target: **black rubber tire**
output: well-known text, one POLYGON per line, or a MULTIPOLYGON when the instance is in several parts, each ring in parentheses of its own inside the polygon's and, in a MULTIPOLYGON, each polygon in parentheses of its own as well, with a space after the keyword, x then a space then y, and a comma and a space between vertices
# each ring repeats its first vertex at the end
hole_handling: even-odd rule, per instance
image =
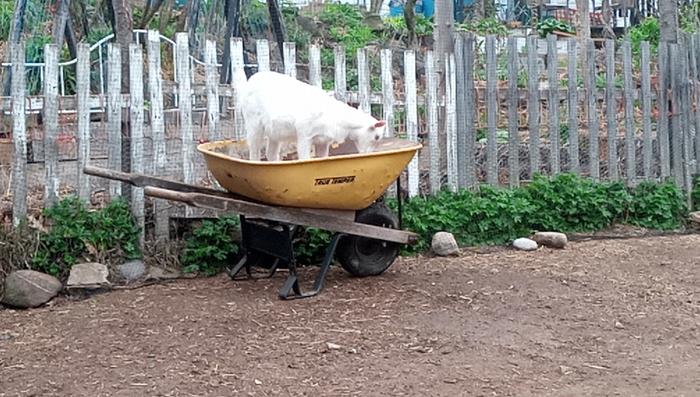
MULTIPOLYGON (((352 275, 358 277, 375 276, 382 273, 391 266, 399 254, 400 244, 363 237, 350 235, 341 237, 336 250, 336 257, 342 268, 352 275)), ((358 211, 355 218, 355 222, 398 229, 398 218, 384 203, 375 203, 368 208, 358 211)))

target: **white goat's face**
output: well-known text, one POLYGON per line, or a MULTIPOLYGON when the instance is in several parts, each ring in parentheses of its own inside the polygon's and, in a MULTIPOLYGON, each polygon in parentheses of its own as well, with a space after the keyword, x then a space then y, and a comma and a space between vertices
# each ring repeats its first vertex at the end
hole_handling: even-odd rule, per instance
POLYGON ((384 135, 386 127, 386 123, 384 120, 380 120, 373 123, 368 126, 360 128, 357 133, 355 142, 359 153, 367 153, 375 149, 378 143, 384 135))

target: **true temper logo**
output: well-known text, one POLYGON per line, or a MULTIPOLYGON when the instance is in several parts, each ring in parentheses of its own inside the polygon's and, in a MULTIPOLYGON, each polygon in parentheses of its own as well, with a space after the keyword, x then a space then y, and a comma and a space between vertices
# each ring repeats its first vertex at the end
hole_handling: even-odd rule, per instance
POLYGON ((342 184, 346 184, 354 182, 356 176, 351 176, 332 177, 320 178, 315 178, 315 185, 327 185, 342 184))

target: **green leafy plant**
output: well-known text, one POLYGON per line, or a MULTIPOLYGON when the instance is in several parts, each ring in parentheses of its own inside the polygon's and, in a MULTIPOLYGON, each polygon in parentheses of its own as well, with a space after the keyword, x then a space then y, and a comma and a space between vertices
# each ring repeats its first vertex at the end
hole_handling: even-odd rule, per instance
POLYGON ((44 211, 44 216, 50 224, 49 230, 40 236, 40 246, 32 261, 32 267, 61 278, 65 277, 72 266, 80 260, 100 260, 112 255, 128 259, 138 258, 140 254, 138 243, 140 231, 133 219, 128 204, 122 200, 116 200, 109 203, 105 208, 95 211, 89 211, 81 200, 74 196, 68 196, 44 211))
POLYGON ((321 263, 324 257, 326 248, 330 242, 332 235, 332 233, 325 230, 314 228, 306 228, 304 232, 295 245, 295 250, 294 254, 298 264, 303 265, 317 265, 321 263))
POLYGON ((687 213, 687 208, 682 191, 673 183, 669 181, 661 184, 646 181, 641 183, 633 190, 628 221, 631 224, 647 228, 662 230, 670 230, 677 229, 682 226, 682 221, 685 217, 687 213))
POLYGON ((536 25, 535 29, 542 38, 546 38, 550 34, 556 31, 566 33, 574 34, 575 30, 572 25, 565 21, 562 21, 552 17, 539 21, 536 25))
POLYGON ((639 24, 634 26, 629 29, 626 38, 630 40, 633 54, 638 55, 640 54, 640 47, 642 42, 649 42, 651 55, 656 54, 660 37, 660 28, 658 19, 654 17, 650 17, 643 19, 639 24))
POLYGON ((222 217, 215 220, 206 220, 202 222, 201 226, 194 231, 192 236, 188 240, 186 246, 182 253, 181 262, 184 272, 189 273, 198 273, 209 276, 217 274, 223 270, 227 266, 231 265, 239 251, 239 244, 233 240, 233 232, 239 228, 240 224, 237 217, 222 217))
POLYGON ((508 30, 506 26, 498 18, 492 17, 481 19, 474 21, 468 21, 463 23, 459 23, 455 25, 456 30, 472 32, 482 36, 491 35, 495 35, 501 37, 508 36, 508 30))

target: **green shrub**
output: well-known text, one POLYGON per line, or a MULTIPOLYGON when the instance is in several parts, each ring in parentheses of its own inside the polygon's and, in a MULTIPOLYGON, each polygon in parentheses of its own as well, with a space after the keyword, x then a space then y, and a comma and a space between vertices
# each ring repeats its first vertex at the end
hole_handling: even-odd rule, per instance
POLYGON ((39 249, 32 261, 32 267, 61 278, 66 277, 72 266, 81 260, 93 260, 98 261, 108 256, 114 255, 128 259, 133 259, 140 256, 138 245, 140 231, 133 219, 127 203, 122 200, 111 201, 105 208, 95 211, 89 211, 81 200, 74 196, 68 196, 44 211, 44 217, 51 223, 48 231, 41 234, 39 249))
POLYGON ((181 263, 186 273, 196 272, 208 276, 217 274, 230 265, 232 265, 239 250, 239 244, 233 240, 232 236, 233 232, 241 226, 237 217, 222 217, 215 220, 206 220, 202 222, 201 226, 194 230, 193 234, 188 240, 185 248, 182 254, 181 263))
POLYGON ((541 38, 546 38, 550 34, 556 31, 573 34, 575 31, 574 27, 570 24, 568 22, 559 20, 553 17, 549 17, 540 21, 536 24, 535 29, 539 34, 541 38))
POLYGON ((628 223, 647 228, 661 230, 670 230, 677 229, 682 226, 683 220, 687 214, 687 208, 683 194, 679 188, 672 182, 669 181, 661 184, 645 181, 640 184, 633 190, 631 203, 629 213, 628 223))
POLYGON ((529 226, 535 230, 554 230, 572 232, 582 232, 600 230, 623 218, 630 199, 629 193, 621 182, 609 182, 597 183, 587 178, 579 177, 573 174, 565 173, 552 178, 536 175, 531 183, 521 189, 527 200, 535 208, 529 219, 529 226))
POLYGON ((300 265, 318 265, 322 263, 326 249, 332 237, 332 233, 325 230, 314 228, 305 228, 305 229, 299 241, 295 242, 294 251, 295 258, 300 265))
POLYGON ((642 42, 646 41, 650 43, 650 51, 652 56, 656 54, 660 37, 660 28, 658 19, 654 17, 648 17, 637 25, 632 27, 628 30, 627 37, 630 40, 633 54, 637 55, 640 54, 640 46, 642 42))

